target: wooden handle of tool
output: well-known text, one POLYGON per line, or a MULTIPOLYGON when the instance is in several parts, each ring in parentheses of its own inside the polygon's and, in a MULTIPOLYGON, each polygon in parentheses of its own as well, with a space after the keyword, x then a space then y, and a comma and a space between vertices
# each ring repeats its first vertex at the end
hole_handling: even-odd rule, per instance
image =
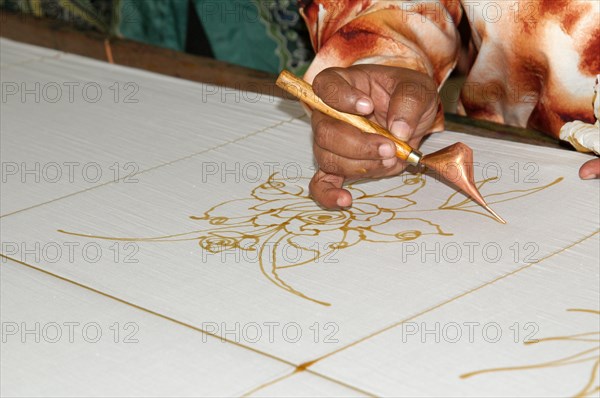
POLYGON ((367 133, 376 134, 383 136, 393 141, 396 147, 396 156, 404 160, 408 158, 413 149, 410 145, 394 136, 387 130, 376 123, 369 120, 361 116, 347 113, 336 110, 323 102, 314 92, 311 85, 293 74, 287 70, 283 70, 275 83, 281 88, 305 103, 312 108, 316 109, 325 114, 334 118, 345 122, 367 133))

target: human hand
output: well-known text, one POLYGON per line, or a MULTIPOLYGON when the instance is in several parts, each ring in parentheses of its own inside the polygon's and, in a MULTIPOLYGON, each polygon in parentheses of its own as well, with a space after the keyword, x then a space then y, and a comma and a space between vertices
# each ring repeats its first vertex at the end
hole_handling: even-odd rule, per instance
MULTIPOLYGON (((326 103, 337 110, 364 116, 386 128, 398 138, 417 148, 424 136, 432 131, 432 127, 441 127, 441 119, 437 120, 439 101, 436 83, 427 75, 414 70, 397 67, 377 65, 358 65, 346 68, 327 68, 317 75, 313 82, 313 90, 326 103)), ((395 157, 396 150, 393 141, 381 136, 365 133, 346 123, 332 118, 314 109, 312 116, 312 126, 314 134, 313 150, 319 168, 311 180, 310 191, 317 203, 328 209, 349 207, 353 201, 349 191, 342 188, 344 181, 362 178, 378 178, 399 174, 408 164, 395 157)))
POLYGON ((596 179, 600 178, 600 158, 596 158, 588 161, 581 166, 579 173, 580 178, 585 179, 596 179))
MULTIPOLYGON (((591 152, 600 155, 600 122, 598 121, 593 125, 578 121, 573 121, 565 124, 560 131, 560 138, 565 141, 569 142, 576 150, 587 153, 591 152)), ((600 178, 600 158, 596 158, 588 161, 583 164, 578 172, 581 179, 595 179, 600 178)), ((595 113, 596 117, 600 116, 600 102, 596 107, 595 113)))

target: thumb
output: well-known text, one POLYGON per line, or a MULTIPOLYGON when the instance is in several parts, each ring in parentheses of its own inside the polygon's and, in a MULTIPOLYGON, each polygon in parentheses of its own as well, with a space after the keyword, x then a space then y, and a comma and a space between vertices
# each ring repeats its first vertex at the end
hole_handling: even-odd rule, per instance
POLYGON ((313 88, 316 94, 328 105, 340 111, 354 114, 367 115, 373 112, 374 108, 373 102, 368 95, 354 86, 351 78, 350 71, 344 68, 327 68, 318 74, 313 81, 313 88))
POLYGON ((327 209, 338 209, 351 206, 352 202, 352 197, 349 191, 343 188, 344 177, 326 173, 319 168, 309 183, 310 194, 315 201, 323 207, 327 209))

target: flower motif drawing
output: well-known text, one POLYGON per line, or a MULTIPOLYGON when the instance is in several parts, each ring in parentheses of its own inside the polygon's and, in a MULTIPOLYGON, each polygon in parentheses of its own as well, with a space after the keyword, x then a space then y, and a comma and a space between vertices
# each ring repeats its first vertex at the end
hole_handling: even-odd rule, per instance
MULTIPOLYGON (((400 184, 377 192, 366 192, 366 185, 358 182, 346 186, 354 198, 352 208, 332 211, 322 209, 312 200, 306 189, 308 180, 303 178, 296 181, 287 180, 275 173, 265 182, 255 187, 248 198, 234 199, 218 204, 198 216, 191 216, 191 219, 207 224, 206 228, 179 234, 144 238, 133 238, 96 236, 58 230, 63 233, 90 238, 127 241, 164 242, 168 241, 195 240, 203 251, 214 254, 234 250, 254 252, 263 275, 276 286, 292 294, 327 307, 330 303, 310 297, 295 288, 279 274, 286 269, 313 263, 338 251, 358 245, 363 242, 378 243, 397 243, 415 240, 428 235, 449 236, 453 234, 444 231, 440 225, 422 217, 429 212, 442 211, 465 211, 492 218, 469 199, 455 191, 438 209, 419 209, 416 201, 412 197, 426 185, 428 178, 421 174, 402 178, 400 184), (291 248, 297 253, 293 256, 285 255, 291 248)), ((489 204, 510 200, 536 193, 563 180, 559 178, 550 184, 523 190, 488 194, 487 199, 489 204)), ((480 190, 492 179, 477 182, 480 190)))

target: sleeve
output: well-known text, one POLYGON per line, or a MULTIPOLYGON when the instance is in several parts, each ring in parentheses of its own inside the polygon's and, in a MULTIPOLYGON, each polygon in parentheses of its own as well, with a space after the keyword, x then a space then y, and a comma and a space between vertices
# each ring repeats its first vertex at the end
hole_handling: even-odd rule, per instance
POLYGON ((431 76, 440 87, 455 67, 460 49, 460 39, 457 26, 462 16, 462 11, 459 0, 426 0, 422 1, 394 0, 300 0, 300 12, 308 27, 316 56, 303 78, 310 83, 320 71, 329 67, 346 67, 358 64, 376 64, 403 67, 420 71, 431 76))

